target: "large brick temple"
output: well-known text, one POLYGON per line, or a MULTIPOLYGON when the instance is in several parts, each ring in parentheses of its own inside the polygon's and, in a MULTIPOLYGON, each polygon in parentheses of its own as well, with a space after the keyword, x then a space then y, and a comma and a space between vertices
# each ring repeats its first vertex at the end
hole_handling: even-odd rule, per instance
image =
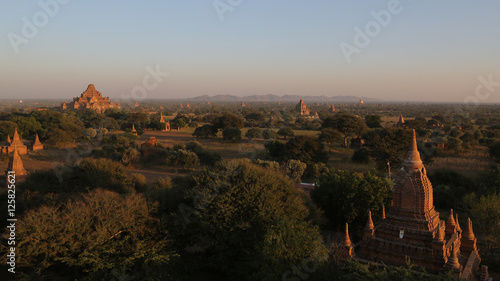
POLYGON ((365 262, 374 263, 382 263, 390 265, 405 265, 408 261, 431 272, 453 271, 459 277, 468 280, 487 280, 488 272, 486 265, 480 268, 480 257, 476 245, 476 241, 471 222, 469 218, 463 228, 459 225, 458 216, 454 216, 452 209, 449 217, 446 221, 440 220, 439 215, 433 204, 433 189, 417 148, 415 132, 414 130, 412 141, 405 161, 394 184, 392 205, 386 214, 384 209, 381 220, 377 225, 373 224, 371 213, 369 213, 363 239, 356 247, 355 254, 352 250, 354 246, 344 241, 344 246, 349 248, 350 256, 365 262))
POLYGON ((94 109, 98 113, 103 113, 106 109, 111 108, 119 108, 121 107, 120 103, 116 103, 109 100, 109 97, 103 97, 101 92, 97 91, 93 84, 89 84, 86 91, 82 93, 80 97, 74 97, 72 103, 61 103, 61 110, 72 109, 94 109))

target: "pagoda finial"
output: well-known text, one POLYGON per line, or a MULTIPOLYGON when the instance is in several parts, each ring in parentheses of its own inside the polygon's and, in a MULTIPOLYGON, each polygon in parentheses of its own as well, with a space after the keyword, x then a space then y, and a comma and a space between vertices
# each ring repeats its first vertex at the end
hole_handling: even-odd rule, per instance
POLYGON ((381 218, 382 220, 386 218, 385 207, 385 205, 382 205, 382 214, 381 218))
POLYGON ((452 244, 451 253, 449 259, 448 257, 448 262, 446 263, 446 267, 450 269, 458 269, 460 268, 460 264, 458 260, 457 255, 454 244, 452 244))
POLYGON ((460 232, 461 231, 461 227, 460 227, 458 218, 458 214, 455 214, 455 220, 457 232, 460 232))
POLYGON ((444 239, 445 234, 444 229, 442 229, 440 222, 438 225, 436 236, 436 240, 441 241, 445 240, 444 239))
POLYGON ((423 164, 419 154, 417 145, 416 136, 415 130, 412 130, 412 139, 410 147, 410 149, 407 154, 407 158, 405 161, 405 166, 414 168, 418 168, 423 167, 423 164))
POLYGON ((349 246, 351 245, 351 241, 349 237, 348 227, 348 223, 346 223, 345 231, 345 235, 343 243, 344 246, 349 246))
POLYGON ((7 141, 10 145, 11 141, 10 134, 9 136, 8 134, 7 141))
POLYGON ((17 128, 16 126, 13 138, 12 142, 13 141, 20 140, 19 134, 18 133, 17 128))
POLYGON ((368 217, 367 222, 365 228, 367 230, 372 230, 374 229, 374 225, 372 220, 371 211, 368 211, 368 217))
POLYGON ((468 218, 466 227, 463 233, 462 237, 467 239, 470 240, 474 240, 475 238, 475 237, 472 226, 472 221, 468 218))
POLYGON ((41 142, 39 140, 38 134, 36 132, 35 143, 41 142))
POLYGON ((451 235, 456 232, 456 226, 455 219, 453 215, 453 209, 451 209, 450 212, 450 214, 446 222, 446 233, 447 235, 451 235))

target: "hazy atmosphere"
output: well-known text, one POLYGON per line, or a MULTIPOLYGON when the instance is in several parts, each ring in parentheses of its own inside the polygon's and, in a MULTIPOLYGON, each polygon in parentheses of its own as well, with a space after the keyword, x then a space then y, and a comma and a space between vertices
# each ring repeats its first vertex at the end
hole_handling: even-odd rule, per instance
MULTIPOLYGON (((147 93, 147 98, 183 98, 204 95, 230 94, 238 96, 267 94, 286 95, 352 95, 390 101, 462 102, 474 93, 482 81, 489 81, 489 90, 500 82, 499 56, 500 40, 498 36, 500 2, 496 1, 424 1, 198 1, 57 1, 57 6, 30 1, 5 1, 0 13, 1 90, 0 98, 69 98, 81 93, 89 83, 94 83, 105 96, 117 98, 143 83, 148 67, 159 70, 161 83, 147 93)), ((500 96, 494 94, 479 101, 500 103, 500 96)))

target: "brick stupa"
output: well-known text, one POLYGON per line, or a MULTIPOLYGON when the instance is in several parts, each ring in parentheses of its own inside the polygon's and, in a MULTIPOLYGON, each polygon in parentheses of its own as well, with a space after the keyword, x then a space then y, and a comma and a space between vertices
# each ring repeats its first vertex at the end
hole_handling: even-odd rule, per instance
POLYGON ((24 168, 22 160, 18 152, 17 146, 16 148, 15 146, 13 155, 10 159, 6 173, 7 174, 12 171, 14 171, 17 178, 19 176, 23 176, 27 175, 27 172, 24 168))
POLYGON ((8 144, 7 145, 1 148, 2 155, 3 154, 13 153, 16 148, 18 150, 18 154, 22 155, 27 154, 28 149, 26 145, 22 142, 20 138, 16 128, 12 139, 11 141, 9 136, 7 140, 8 144))
POLYGON ((40 141, 37 133, 36 136, 35 141, 32 147, 33 152, 34 151, 39 150, 43 150, 43 145, 40 141))
POLYGON ((399 266, 407 264, 407 258, 413 264, 423 268, 430 272, 436 272, 452 270, 462 278, 469 280, 479 279, 479 270, 480 258, 476 246, 476 239, 472 230, 472 224, 469 218, 463 231, 458 224, 458 217, 453 217, 453 210, 446 222, 440 219, 433 204, 433 189, 417 148, 415 131, 413 131, 412 142, 405 161, 393 188, 393 204, 386 214, 382 214, 382 218, 376 226, 372 222, 371 212, 369 214, 364 236, 356 253, 361 260, 369 262, 382 262, 386 264, 399 266))
POLYGON ((298 104, 296 105, 295 110, 295 111, 301 115, 309 115, 310 113, 310 111, 307 107, 302 98, 301 98, 298 104))
POLYGON ((120 103, 115 103, 110 101, 108 97, 103 97, 101 93, 97 90, 93 84, 89 84, 86 91, 82 93, 80 97, 75 97, 71 103, 61 103, 61 110, 72 109, 94 109, 98 113, 103 113, 106 109, 113 108, 121 108, 120 103))

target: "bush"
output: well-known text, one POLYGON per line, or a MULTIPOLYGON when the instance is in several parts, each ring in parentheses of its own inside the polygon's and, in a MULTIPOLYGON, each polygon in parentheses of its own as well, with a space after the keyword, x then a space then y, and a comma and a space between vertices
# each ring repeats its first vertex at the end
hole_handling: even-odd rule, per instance
POLYGON ((231 141, 235 142, 237 141, 241 141, 242 138, 242 134, 240 129, 232 127, 230 127, 223 130, 223 140, 227 141, 231 141))
POLYGON ((355 151, 351 159, 353 162, 358 163, 366 164, 369 163, 370 159, 370 155, 368 150, 366 148, 362 148, 360 149, 355 151))

